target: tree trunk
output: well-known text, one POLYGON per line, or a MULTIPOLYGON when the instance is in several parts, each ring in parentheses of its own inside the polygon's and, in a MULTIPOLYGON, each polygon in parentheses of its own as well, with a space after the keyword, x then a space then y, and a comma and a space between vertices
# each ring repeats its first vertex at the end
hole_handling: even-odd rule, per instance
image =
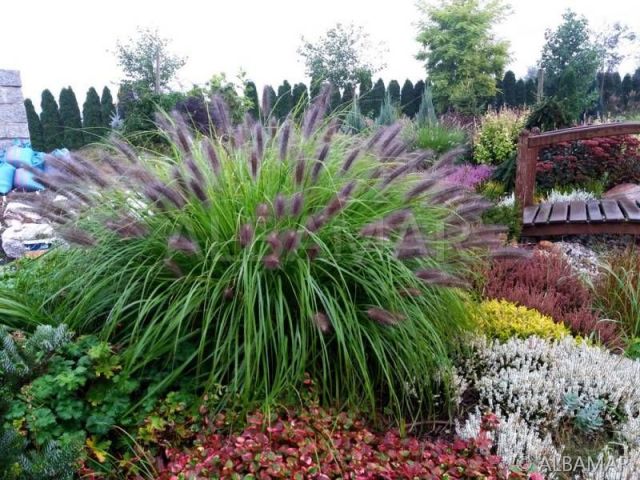
POLYGON ((154 92, 157 96, 160 92, 160 51, 158 50, 157 49, 155 57, 154 80, 154 92))

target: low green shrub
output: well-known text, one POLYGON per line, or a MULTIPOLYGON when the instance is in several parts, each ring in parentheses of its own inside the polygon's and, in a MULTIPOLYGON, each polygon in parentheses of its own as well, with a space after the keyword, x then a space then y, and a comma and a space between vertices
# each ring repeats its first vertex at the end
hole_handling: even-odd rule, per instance
POLYGON ((402 154, 405 146, 397 140, 399 125, 378 130, 370 140, 338 135, 336 121, 322 122, 323 97, 306 115, 301 130, 287 123, 278 129, 264 129, 260 124, 219 128, 219 140, 194 139, 178 118, 168 134, 173 139, 171 156, 143 160, 127 145, 119 145, 121 156, 105 158, 102 171, 79 157, 57 165, 66 174, 38 180, 65 189, 79 212, 77 218, 65 219, 35 198, 35 208, 46 217, 61 222, 64 235, 76 248, 52 253, 60 259, 59 267, 48 279, 36 301, 25 293, 18 307, 69 325, 80 333, 98 333, 101 338, 122 345, 123 372, 134 378, 152 362, 161 361, 192 381, 193 388, 228 385, 226 400, 245 405, 272 403, 281 396, 293 397, 307 371, 320 387, 323 398, 355 405, 412 411, 433 406, 451 352, 457 348, 456 334, 464 330, 469 320, 460 291, 448 287, 465 286, 459 278, 472 256, 470 250, 495 245, 493 229, 477 229, 468 236, 465 220, 477 219, 486 205, 476 199, 466 199, 449 208, 445 201, 461 196, 460 189, 440 186, 438 168, 426 174, 410 174, 425 160, 425 153, 402 154), (186 361, 176 356, 181 349, 192 353, 186 361))
POLYGON ((509 109, 503 109, 499 112, 493 111, 488 111, 481 120, 480 125, 474 136, 474 160, 478 163, 495 165, 499 165, 508 160, 516 150, 518 136, 524 127, 526 116, 526 112, 522 112, 509 109))
POLYGON ((94 336, 74 337, 64 324, 56 327, 41 325, 32 334, 0 327, 0 445, 7 444, 0 452, 0 466, 10 472, 8 478, 70 478, 78 459, 87 457, 102 464, 110 452, 124 449, 128 439, 117 434, 117 428, 142 428, 144 418, 151 413, 158 397, 154 388, 171 372, 148 369, 134 379, 122 373, 122 359, 112 346, 94 336))
POLYGON ((572 123, 571 116, 567 112, 561 102, 554 98, 550 98, 536 104, 526 120, 525 128, 529 129, 538 128, 542 131, 554 130, 569 127, 572 123))
POLYGON ((482 218, 485 223, 492 224, 498 224, 506 226, 508 229, 508 240, 519 240, 522 228, 522 220, 518 210, 515 206, 515 204, 505 204, 499 203, 489 208, 483 215, 482 218))
POLYGON ((497 201, 501 199, 505 196, 505 186, 500 182, 494 180, 490 180, 482 184, 481 183, 478 192, 488 199, 493 201, 497 201))

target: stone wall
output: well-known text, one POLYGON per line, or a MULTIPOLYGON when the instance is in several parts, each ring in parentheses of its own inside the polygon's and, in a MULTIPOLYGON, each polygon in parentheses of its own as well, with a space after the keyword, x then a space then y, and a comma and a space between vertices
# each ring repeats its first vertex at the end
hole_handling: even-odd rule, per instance
POLYGON ((20 71, 10 70, 0 70, 0 150, 12 144, 14 140, 29 140, 29 133, 21 86, 20 71))

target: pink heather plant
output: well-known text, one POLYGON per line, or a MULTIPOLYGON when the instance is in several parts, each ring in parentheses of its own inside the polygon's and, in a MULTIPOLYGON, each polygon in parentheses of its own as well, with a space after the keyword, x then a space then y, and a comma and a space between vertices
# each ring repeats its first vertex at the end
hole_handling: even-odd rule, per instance
POLYGON ((472 165, 462 165, 455 168, 453 172, 444 180, 447 182, 471 189, 475 189, 479 185, 488 180, 492 175, 495 169, 496 168, 488 165, 480 165, 476 166, 472 165))

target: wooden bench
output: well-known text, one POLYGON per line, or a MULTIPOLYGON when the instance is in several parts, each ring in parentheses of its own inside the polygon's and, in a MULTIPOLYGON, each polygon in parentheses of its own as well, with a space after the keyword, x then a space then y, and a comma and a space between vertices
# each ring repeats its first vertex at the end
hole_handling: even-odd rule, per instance
POLYGON ((617 200, 581 201, 534 204, 535 184, 538 158, 540 149, 554 144, 592 138, 635 134, 640 133, 640 122, 624 122, 609 124, 577 127, 541 133, 535 129, 532 131, 524 130, 520 135, 518 143, 515 194, 516 203, 522 212, 522 236, 549 236, 583 234, 625 234, 640 235, 640 204, 629 198, 622 198, 617 200))

